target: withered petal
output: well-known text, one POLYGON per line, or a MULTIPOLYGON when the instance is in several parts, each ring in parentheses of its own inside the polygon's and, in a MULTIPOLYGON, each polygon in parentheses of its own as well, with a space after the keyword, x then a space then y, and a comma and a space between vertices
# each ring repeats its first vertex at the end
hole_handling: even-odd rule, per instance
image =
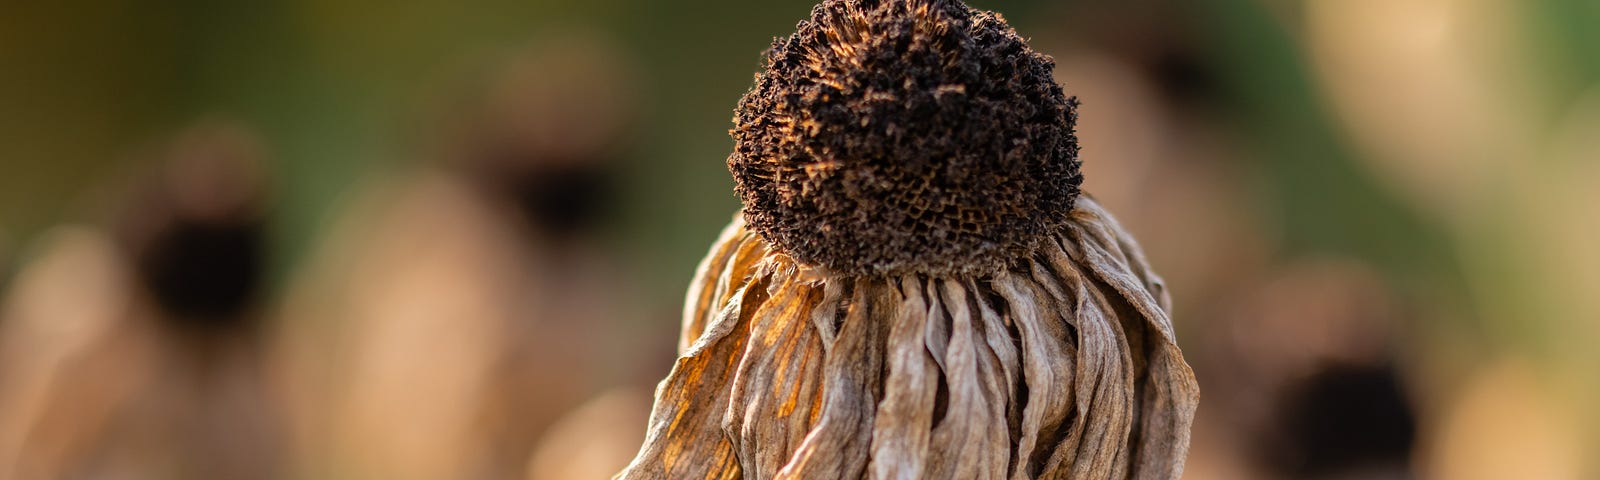
POLYGON ((775 251, 736 218, 703 263, 686 302, 682 355, 657 391, 646 443, 620 479, 794 478, 1175 479, 1181 475, 1198 395, 1197 384, 1174 339, 1165 287, 1147 265, 1137 245, 1097 203, 1084 196, 1072 211, 1072 222, 1018 267, 983 277, 857 276, 831 274, 775 251))

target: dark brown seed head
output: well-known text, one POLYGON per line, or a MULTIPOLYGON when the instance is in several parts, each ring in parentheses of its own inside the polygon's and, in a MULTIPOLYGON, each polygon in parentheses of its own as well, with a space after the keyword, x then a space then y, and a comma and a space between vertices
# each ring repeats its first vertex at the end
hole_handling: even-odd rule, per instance
POLYGON ((803 262, 850 275, 922 273, 935 275, 990 273, 1029 253, 1046 234, 1065 222, 1081 183, 1074 126, 1076 105, 1052 79, 1053 60, 1032 50, 998 14, 975 10, 956 0, 824 0, 788 39, 776 40, 767 54, 767 65, 736 109, 735 149, 728 161, 750 226, 778 248, 803 262))

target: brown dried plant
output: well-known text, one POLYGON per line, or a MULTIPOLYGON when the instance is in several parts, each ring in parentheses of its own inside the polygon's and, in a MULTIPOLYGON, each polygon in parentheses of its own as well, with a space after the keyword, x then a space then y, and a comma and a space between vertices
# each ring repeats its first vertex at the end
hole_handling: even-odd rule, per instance
POLYGON ((1080 196, 1075 105, 1052 79, 1053 61, 1031 50, 999 16, 949 0, 825 0, 791 37, 775 42, 755 86, 740 103, 729 164, 745 206, 702 263, 687 297, 679 358, 657 391, 645 444, 620 479, 851 478, 970 478, 1177 479, 1182 470, 1199 389, 1174 339, 1168 294, 1131 237, 1094 200, 1080 196))

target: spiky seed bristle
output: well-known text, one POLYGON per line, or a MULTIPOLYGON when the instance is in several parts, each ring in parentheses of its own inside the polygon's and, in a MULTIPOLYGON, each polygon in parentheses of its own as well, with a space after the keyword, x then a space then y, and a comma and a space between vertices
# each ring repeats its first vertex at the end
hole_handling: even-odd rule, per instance
POLYGON ((1074 128, 1076 105, 1053 79, 1054 60, 1032 50, 998 14, 973 9, 956 0, 824 0, 790 37, 775 41, 767 54, 767 65, 735 111, 735 149, 728 160, 749 225, 775 246, 800 261, 846 274, 971 274, 993 272, 1026 253, 1067 220, 1082 181, 1074 128))

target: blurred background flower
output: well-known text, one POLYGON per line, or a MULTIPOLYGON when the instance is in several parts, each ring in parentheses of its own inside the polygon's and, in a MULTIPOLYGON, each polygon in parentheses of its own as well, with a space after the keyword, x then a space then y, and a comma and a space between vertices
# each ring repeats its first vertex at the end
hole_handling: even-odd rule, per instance
MULTIPOLYGON (((731 110, 757 68, 760 50, 806 15, 812 2, 541 0, 203 2, 105 0, 12 5, 0 19, 0 345, 0 478, 584 478, 621 468, 643 434, 644 398, 670 365, 683 292, 696 263, 737 206, 725 165, 731 110)), ((1188 478, 1600 478, 1600 363, 1600 188, 1600 5, 1591 0, 1137 0, 1127 2, 972 0, 974 6, 998 11, 1058 63, 1057 78, 1079 99, 1086 188, 1137 237, 1173 292, 1179 340, 1203 390, 1188 478)))

